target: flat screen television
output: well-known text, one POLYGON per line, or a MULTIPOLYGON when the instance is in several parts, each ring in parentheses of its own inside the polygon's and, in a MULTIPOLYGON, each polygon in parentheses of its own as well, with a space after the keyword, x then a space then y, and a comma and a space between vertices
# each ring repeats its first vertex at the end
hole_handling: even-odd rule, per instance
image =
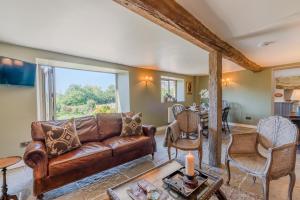
POLYGON ((26 62, 10 58, 2 57, 0 55, 0 84, 15 85, 26 86, 33 87, 35 82, 36 64, 26 62))

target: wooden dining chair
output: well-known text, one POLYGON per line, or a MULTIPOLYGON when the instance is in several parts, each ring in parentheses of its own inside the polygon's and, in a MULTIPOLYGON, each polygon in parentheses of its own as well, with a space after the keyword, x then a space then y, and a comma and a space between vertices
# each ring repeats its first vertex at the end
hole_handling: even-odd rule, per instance
POLYGON ((222 116, 222 128, 224 131, 226 135, 228 131, 230 134, 230 129, 228 123, 228 116, 230 108, 231 107, 226 107, 223 109, 222 116))

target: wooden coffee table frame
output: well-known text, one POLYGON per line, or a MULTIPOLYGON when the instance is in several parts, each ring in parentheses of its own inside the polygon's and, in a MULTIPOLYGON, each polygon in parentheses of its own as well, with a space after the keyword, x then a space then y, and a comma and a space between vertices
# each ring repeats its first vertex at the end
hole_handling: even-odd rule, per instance
MULTIPOLYGON (((197 199, 200 200, 207 200, 211 198, 214 194, 219 200, 227 200, 227 199, 224 193, 220 189, 223 183, 223 179, 221 177, 215 176, 212 175, 202 170, 199 170, 203 173, 208 176, 209 181, 207 181, 212 183, 208 184, 207 182, 209 188, 197 199)), ((132 182, 136 179, 142 178, 144 176, 167 165, 171 165, 174 161, 176 165, 177 163, 179 168, 183 166, 173 159, 163 164, 153 168, 145 172, 127 180, 124 182, 108 189, 107 192, 108 195, 111 200, 121 200, 124 198, 119 197, 116 191, 118 189, 132 182)), ((172 173, 172 170, 167 173, 172 173)), ((168 174, 163 175, 167 177, 168 174)), ((127 199, 130 199, 129 195, 127 199)), ((182 196, 181 199, 185 199, 182 196)), ((200 194, 199 192, 198 195, 200 194)))

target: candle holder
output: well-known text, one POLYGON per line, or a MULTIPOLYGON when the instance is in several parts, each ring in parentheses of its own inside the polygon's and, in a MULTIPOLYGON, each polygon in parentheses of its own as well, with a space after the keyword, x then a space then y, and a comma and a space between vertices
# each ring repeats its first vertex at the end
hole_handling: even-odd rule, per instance
POLYGON ((198 181, 196 177, 198 174, 196 170, 193 176, 192 176, 185 174, 184 173, 183 181, 185 186, 192 189, 197 187, 198 185, 198 181))

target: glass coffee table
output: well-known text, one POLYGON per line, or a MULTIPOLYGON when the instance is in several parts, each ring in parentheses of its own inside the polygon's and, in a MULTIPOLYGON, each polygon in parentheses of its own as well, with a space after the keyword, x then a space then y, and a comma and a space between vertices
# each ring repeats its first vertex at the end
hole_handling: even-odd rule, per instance
MULTIPOLYGON (((131 200, 131 197, 127 193, 128 188, 129 190, 130 185, 134 184, 140 180, 145 180, 151 183, 156 187, 168 193, 169 197, 168 199, 172 200, 185 200, 185 198, 178 193, 173 190, 163 183, 162 179, 167 176, 171 173, 176 171, 183 167, 181 164, 174 160, 171 160, 161 165, 134 177, 118 185, 108 189, 107 192, 108 195, 111 200, 131 200)), ((220 200, 226 200, 226 196, 220 189, 223 183, 223 179, 220 177, 212 175, 202 170, 199 171, 204 174, 208 177, 208 178, 204 185, 194 192, 188 199, 197 200, 208 200, 214 195, 220 200)))

